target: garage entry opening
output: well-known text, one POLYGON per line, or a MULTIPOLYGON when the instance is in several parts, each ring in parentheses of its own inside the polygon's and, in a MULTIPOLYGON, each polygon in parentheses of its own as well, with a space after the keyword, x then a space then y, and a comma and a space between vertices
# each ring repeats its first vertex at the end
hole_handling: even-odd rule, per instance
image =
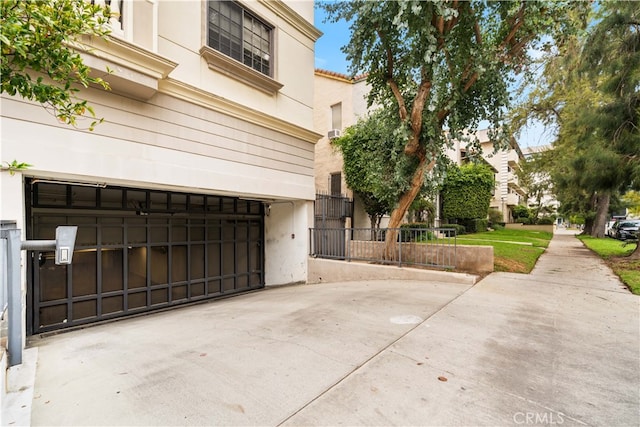
POLYGON ((34 179, 26 182, 27 206, 27 235, 29 239, 52 239, 57 225, 75 225, 79 227, 72 265, 54 265, 54 251, 29 251, 27 310, 27 328, 29 334, 41 333, 252 290, 264 287, 264 207, 262 202, 229 197, 108 186, 103 188, 45 182, 34 179))

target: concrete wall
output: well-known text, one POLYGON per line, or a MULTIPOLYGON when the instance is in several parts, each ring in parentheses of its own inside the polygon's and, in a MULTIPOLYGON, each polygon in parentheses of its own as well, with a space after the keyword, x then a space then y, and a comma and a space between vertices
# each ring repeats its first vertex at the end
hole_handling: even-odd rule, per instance
MULTIPOLYGON (((406 244, 402 245, 402 259, 407 262, 444 265, 455 264, 455 270, 479 274, 492 272, 494 265, 494 255, 492 246, 459 245, 453 246, 443 246, 420 244, 406 244)), ((359 258, 372 259, 383 259, 385 242, 361 241, 350 241, 350 256, 355 259, 359 258)))
POLYGON ((478 281, 479 277, 472 274, 441 271, 373 264, 362 262, 350 262, 316 258, 308 258, 308 283, 312 284, 330 282, 338 282, 368 280, 410 280, 433 281, 449 283, 464 283, 472 285, 478 281))

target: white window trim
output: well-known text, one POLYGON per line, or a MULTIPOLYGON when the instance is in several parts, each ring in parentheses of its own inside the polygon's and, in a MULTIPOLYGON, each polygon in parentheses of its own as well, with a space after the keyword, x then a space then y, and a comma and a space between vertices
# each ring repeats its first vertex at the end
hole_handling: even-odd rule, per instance
POLYGON ((199 53, 207 62, 210 69, 221 73, 229 77, 244 83, 262 91, 270 95, 275 95, 284 85, 272 78, 260 72, 255 70, 236 60, 204 44, 200 49, 199 53))

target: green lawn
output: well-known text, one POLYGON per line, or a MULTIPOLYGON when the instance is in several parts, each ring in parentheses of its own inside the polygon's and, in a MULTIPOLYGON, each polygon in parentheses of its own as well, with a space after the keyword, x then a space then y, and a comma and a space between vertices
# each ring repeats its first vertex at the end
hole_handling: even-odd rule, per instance
POLYGON ((631 260, 626 257, 634 251, 636 244, 632 243, 625 245, 620 241, 609 238, 594 238, 590 236, 577 236, 587 247, 600 256, 619 277, 634 294, 640 295, 640 260, 631 260))
POLYGON ((467 245, 486 245, 494 247, 494 271, 512 272, 521 273, 529 273, 533 268, 537 260, 544 251, 552 237, 552 233, 548 232, 523 230, 504 229, 479 233, 461 235, 456 238, 458 244, 467 245))

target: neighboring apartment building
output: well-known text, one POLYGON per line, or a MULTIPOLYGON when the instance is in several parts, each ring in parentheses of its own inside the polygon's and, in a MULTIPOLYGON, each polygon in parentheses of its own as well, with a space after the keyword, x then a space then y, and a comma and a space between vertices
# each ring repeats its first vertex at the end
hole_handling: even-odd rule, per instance
MULTIPOLYGON (((558 213, 560 203, 552 192, 552 188, 547 188, 547 189, 542 196, 539 205, 549 212, 558 213)), ((528 147, 524 151, 524 156, 525 160, 535 155, 551 149, 551 145, 543 145, 539 146, 528 147)), ((526 201, 529 207, 537 207, 538 202, 535 198, 531 198, 526 201)), ((563 218, 559 218, 555 221, 559 224, 563 222, 563 218)))
MULTIPOLYGON (((520 185, 519 180, 515 172, 518 167, 518 163, 525 158, 516 140, 512 138, 508 149, 495 152, 493 144, 489 139, 488 130, 479 130, 475 135, 478 139, 482 148, 482 158, 494 169, 495 175, 495 187, 493 196, 490 203, 490 208, 496 209, 502 213, 502 218, 505 223, 509 223, 513 222, 513 208, 518 205, 526 205, 526 193, 520 185)), ((460 165, 464 163, 468 157, 468 150, 466 144, 459 142, 455 142, 453 147, 447 151, 447 155, 457 164, 460 165)))
POLYGON ((0 220, 14 221, 25 239, 53 239, 56 225, 79 225, 72 266, 55 266, 52 251, 23 251, 27 334, 35 334, 246 291, 272 285, 307 281, 308 227, 312 225, 314 196, 314 149, 320 135, 313 130, 314 43, 321 33, 313 26, 314 2, 268 0, 246 1, 122 1, 110 3, 122 11, 108 42, 86 38, 85 59, 98 75, 109 67, 115 74, 104 76, 113 90, 89 88, 80 93, 105 121, 91 132, 61 124, 40 105, 17 97, 2 96, 0 160, 26 162, 34 166, 16 176, 0 173, 0 220))
MULTIPOLYGON (((331 146, 331 139, 338 136, 348 127, 356 123, 359 117, 364 117, 367 113, 367 95, 369 91, 365 76, 350 77, 344 74, 318 69, 315 71, 314 88, 315 93, 314 104, 314 129, 323 136, 317 143, 315 149, 315 187, 318 193, 336 195, 345 195, 353 198, 353 192, 347 187, 343 173, 343 162, 341 154, 338 150, 331 146)), ((370 227, 370 223, 367 215, 358 199, 354 197, 354 208, 353 223, 347 226, 360 227, 370 227)))

